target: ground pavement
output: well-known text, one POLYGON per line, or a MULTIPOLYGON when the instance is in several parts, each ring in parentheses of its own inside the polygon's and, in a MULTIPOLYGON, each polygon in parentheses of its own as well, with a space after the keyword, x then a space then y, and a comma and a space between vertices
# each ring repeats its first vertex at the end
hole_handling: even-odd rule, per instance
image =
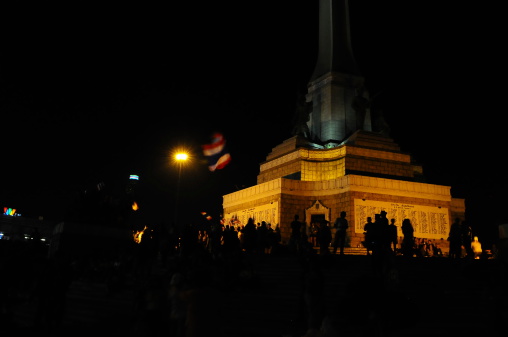
MULTIPOLYGON (((436 336, 504 336, 508 329, 506 274, 504 267, 496 259, 474 260, 439 258, 410 258, 396 257, 386 287, 380 287, 373 271, 371 256, 359 255, 331 255, 319 258, 324 280, 324 299, 327 315, 335 322, 340 322, 341 333, 336 336, 362 336, 373 335, 371 331, 382 331, 379 336, 399 337, 436 336), (383 325, 380 329, 366 331, 366 326, 383 325), (373 289, 390 289, 375 296, 373 289)), ((223 293, 223 325, 222 337, 303 337, 307 330, 305 316, 299 315, 301 306, 302 276, 301 260, 290 254, 282 254, 277 256, 249 257, 251 269, 245 271, 241 279, 223 293)), ((101 283, 74 281, 68 293, 68 305, 62 326, 50 336, 86 336, 102 333, 112 336, 138 336, 150 334, 141 334, 134 328, 138 313, 134 308, 136 290, 129 286, 114 294, 108 293, 106 286, 101 283)), ((34 336, 34 330, 30 328, 35 306, 28 301, 20 301, 15 307, 14 325, 0 327, 0 336, 34 336)), ((170 336, 165 332, 159 336, 170 336)))

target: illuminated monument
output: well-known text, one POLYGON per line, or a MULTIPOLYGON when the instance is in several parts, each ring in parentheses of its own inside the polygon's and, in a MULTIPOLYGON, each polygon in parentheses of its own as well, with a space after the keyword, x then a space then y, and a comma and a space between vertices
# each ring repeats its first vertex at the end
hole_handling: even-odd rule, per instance
POLYGON ((254 217, 256 222, 267 221, 273 225, 279 224, 284 242, 288 240, 290 231, 289 225, 296 213, 308 225, 323 218, 333 223, 341 211, 346 211, 349 224, 348 240, 350 247, 358 247, 363 239, 363 227, 367 219, 385 209, 388 219, 395 218, 401 236, 400 227, 404 218, 409 218, 415 230, 415 237, 431 239, 445 247, 451 221, 456 217, 464 218, 465 210, 464 199, 453 198, 450 193, 451 187, 424 183, 422 167, 414 163, 410 154, 401 152, 399 146, 390 138, 385 126, 371 117, 369 94, 353 56, 350 39, 348 0, 319 0, 319 50, 316 66, 307 87, 307 93, 297 112, 297 120, 292 137, 275 147, 260 166, 257 185, 223 196, 224 220, 237 219, 244 225, 249 217, 254 217))

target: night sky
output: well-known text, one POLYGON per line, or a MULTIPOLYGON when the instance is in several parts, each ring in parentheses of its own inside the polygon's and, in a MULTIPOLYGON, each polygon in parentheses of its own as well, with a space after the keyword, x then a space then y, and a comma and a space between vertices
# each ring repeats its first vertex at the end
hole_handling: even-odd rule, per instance
MULTIPOLYGON (((20 214, 60 220, 82 192, 101 181, 112 190, 122 189, 131 173, 141 176, 136 192, 146 215, 154 222, 164 218, 173 212, 177 171, 168 156, 173 149, 183 145, 193 153, 193 161, 181 171, 181 213, 190 215, 205 211, 215 215, 220 212, 223 195, 255 184, 260 165, 274 147, 291 136, 292 120, 298 92, 305 92, 317 55, 317 0, 278 1, 200 1, 187 4, 148 4, 52 8, 10 8, 2 12, 7 22, 0 51, 1 172, 0 205, 17 208, 20 214), (200 148, 216 130, 222 132, 228 143, 233 162, 222 170, 209 173, 200 148)), ((354 54, 373 100, 373 110, 381 111, 391 128, 391 137, 422 166, 428 183, 452 186, 453 197, 466 198, 467 218, 479 234, 491 233, 497 224, 507 221, 504 190, 507 186, 502 158, 506 152, 501 107, 496 93, 498 72, 495 9, 464 4, 449 6, 401 1, 394 5, 372 0, 357 0, 350 3, 352 45, 354 54)))

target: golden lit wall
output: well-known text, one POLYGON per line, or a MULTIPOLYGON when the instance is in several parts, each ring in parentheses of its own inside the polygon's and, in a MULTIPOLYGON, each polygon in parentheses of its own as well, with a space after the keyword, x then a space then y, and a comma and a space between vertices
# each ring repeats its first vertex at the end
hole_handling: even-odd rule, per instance
POLYGON ((401 153, 388 151, 365 148, 347 145, 332 149, 298 149, 262 164, 260 167, 260 172, 257 180, 258 184, 266 182, 275 179, 300 174, 299 178, 291 178, 304 181, 317 181, 335 179, 344 176, 347 172, 366 173, 384 176, 393 176, 405 178, 413 178, 415 168, 411 163, 411 159, 409 155, 401 153))
POLYGON ((353 225, 355 229, 355 233, 363 233, 367 217, 375 218, 375 214, 379 214, 383 210, 387 212, 387 219, 396 219, 395 223, 398 231, 398 236, 403 236, 401 228, 402 222, 406 218, 410 220, 414 229, 414 236, 435 239, 447 238, 450 226, 450 213, 448 208, 437 205, 431 206, 412 204, 401 201, 397 202, 387 202, 362 199, 354 199, 355 221, 353 225))
POLYGON ((301 161, 301 181, 316 181, 336 179, 345 175, 345 164, 344 160, 335 160, 333 161, 323 162, 301 161))
POLYGON ((290 223, 296 214, 307 221, 312 215, 323 216, 333 222, 343 210, 347 212, 347 217, 351 225, 348 237, 351 247, 358 247, 364 239, 361 227, 366 219, 366 208, 371 213, 376 212, 376 208, 388 206, 401 220, 404 215, 401 210, 412 210, 412 215, 418 214, 418 230, 422 236, 441 241, 443 247, 447 245, 446 238, 441 238, 447 230, 451 219, 457 216, 463 218, 465 211, 464 199, 451 198, 450 187, 417 182, 416 175, 423 175, 422 168, 414 164, 409 154, 400 152, 400 148, 390 139, 384 138, 372 133, 359 132, 350 137, 347 142, 335 148, 325 149, 311 145, 302 147, 297 137, 293 137, 274 148, 260 168, 257 185, 225 196, 223 200, 224 214, 245 214, 244 219, 249 214, 264 214, 265 209, 274 209, 274 205, 278 205, 275 212, 270 213, 273 220, 280 224, 283 240, 288 239, 290 232, 290 223), (369 204, 367 208, 359 206, 359 200, 369 204), (425 215, 429 220, 428 225, 423 226, 425 215))
POLYGON ((346 162, 347 164, 346 168, 348 171, 363 172, 367 172, 387 176, 413 177, 414 173, 413 166, 407 163, 395 162, 394 161, 390 162, 385 161, 376 159, 368 159, 356 157, 348 157, 346 162))
MULTIPOLYGON (((449 212, 448 219, 463 215, 465 208, 463 199, 455 199, 451 198, 449 186, 436 185, 380 178, 350 175, 335 179, 319 181, 299 181, 280 178, 223 196, 223 202, 224 214, 251 214, 273 208, 278 205, 272 217, 273 221, 280 224, 283 236, 287 238, 290 232, 289 225, 295 214, 299 214, 301 219, 306 219, 306 211, 318 201, 329 210, 329 217, 332 221, 339 216, 340 211, 345 210, 351 225, 349 237, 352 246, 356 247, 363 239, 363 234, 358 227, 364 222, 366 217, 362 210, 355 205, 355 201, 362 200, 372 207, 386 207, 386 205, 399 205, 403 208, 416 210, 422 212, 432 213, 430 217, 449 212), (443 211, 426 212, 430 209, 438 210, 440 206, 443 211)), ((429 237, 434 238, 436 233, 430 233, 429 237)), ((399 218, 404 215, 398 213, 399 218)), ((441 230, 438 236, 443 235, 441 230)))

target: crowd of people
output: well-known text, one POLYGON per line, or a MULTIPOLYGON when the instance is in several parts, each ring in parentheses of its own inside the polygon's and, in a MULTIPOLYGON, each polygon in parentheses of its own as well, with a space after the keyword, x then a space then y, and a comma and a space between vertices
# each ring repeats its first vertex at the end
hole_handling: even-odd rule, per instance
MULTIPOLYGON (((414 230, 411 220, 406 218, 402 222, 401 229, 403 236, 400 246, 398 246, 399 240, 397 228, 395 224, 396 220, 392 218, 388 223, 385 210, 375 215, 375 221, 373 222, 370 216, 364 226, 365 239, 362 244, 367 248, 367 254, 370 255, 373 250, 382 248, 383 250, 387 250, 397 255, 402 255, 408 257, 444 257, 446 254, 439 243, 432 239, 415 237, 414 230)), ((477 236, 473 237, 470 225, 464 220, 457 218, 451 226, 448 238, 450 248, 447 256, 451 258, 470 258, 479 259, 482 255, 482 248, 477 236)))
MULTIPOLYGON (((61 322, 65 311, 65 294, 73 281, 94 282, 105 282, 109 293, 121 292, 128 283, 135 286, 137 293, 134 303, 136 321, 134 326, 141 334, 153 329, 152 336, 158 331, 170 331, 173 336, 199 336, 200 323, 214 317, 200 317, 200 309, 235 287, 244 287, 255 282, 256 275, 252 262, 253 258, 267 258, 272 255, 287 254, 308 258, 313 255, 344 254, 348 224, 345 212, 341 212, 339 217, 332 223, 324 219, 314 222, 310 228, 295 215, 290 225, 291 232, 288 242, 282 242, 280 228, 263 221, 257 223, 252 218, 243 226, 216 224, 209 222, 197 225, 187 224, 179 230, 175 227, 164 228, 155 226, 147 228, 138 243, 133 242, 127 250, 105 252, 101 254, 75 256, 59 250, 51 256, 47 256, 48 250, 42 247, 38 239, 23 248, 18 242, 5 242, 2 246, 2 273, 9 276, 2 279, 3 289, 11 289, 12 298, 5 298, 0 302, 3 312, 2 320, 7 320, 17 296, 33 300, 36 307, 33 326, 50 330, 56 329, 61 322), (154 267, 163 272, 154 273, 154 267)), ((444 256, 440 246, 429 239, 414 238, 414 229, 409 219, 403 219, 401 228, 403 236, 399 246, 395 221, 386 219, 386 211, 375 215, 374 221, 369 217, 364 227, 365 240, 364 244, 372 258, 374 271, 382 275, 390 275, 390 261, 398 254, 408 257, 444 256)), ((477 239, 470 240, 471 231, 466 223, 457 218, 450 230, 450 258, 479 257, 481 247, 477 239), (470 247, 465 256, 457 251, 459 246, 470 247)), ((315 275, 316 270, 308 269, 309 275, 315 275)))
POLYGON ((114 240, 102 246, 90 241, 94 248, 86 252, 74 249, 72 244, 64 245, 65 249, 52 250, 34 235, 29 241, 0 240, 0 271, 3 275, 0 284, 9 295, 0 297, 0 322, 3 329, 15 328, 14 309, 21 304, 33 306, 33 322, 25 322, 38 332, 52 333, 61 326, 66 311, 67 293, 73 283, 103 283, 111 296, 128 289, 136 289, 133 301, 133 328, 142 335, 155 336, 161 331, 172 336, 201 336, 203 328, 209 329, 215 318, 209 313, 219 313, 216 307, 203 311, 204 306, 220 303, 220 294, 240 286, 244 287, 254 282, 256 277, 250 258, 280 254, 286 247, 281 241, 280 228, 264 222, 255 223, 253 218, 244 226, 223 225, 210 222, 195 224, 187 224, 181 227, 146 226, 142 235, 137 235, 137 240, 120 245, 114 240))

